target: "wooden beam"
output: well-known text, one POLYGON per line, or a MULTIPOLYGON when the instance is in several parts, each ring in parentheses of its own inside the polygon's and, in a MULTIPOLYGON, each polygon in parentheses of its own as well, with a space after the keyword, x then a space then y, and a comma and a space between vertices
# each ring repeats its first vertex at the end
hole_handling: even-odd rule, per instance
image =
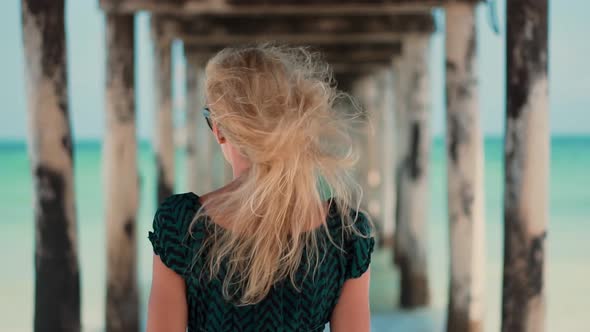
POLYGON ((241 45, 245 44, 270 42, 275 43, 295 45, 323 45, 352 43, 356 44, 371 43, 375 43, 388 44, 394 42, 399 42, 404 35, 403 33, 395 33, 384 32, 380 33, 375 33, 367 34, 363 33, 344 35, 334 35, 306 34, 298 35, 286 34, 244 35, 237 35, 219 36, 213 35, 209 36, 199 35, 177 34, 177 37, 188 43, 200 44, 204 46, 209 45, 215 45, 221 42, 225 45, 241 45))
POLYGON ((130 14, 106 14, 107 59, 106 72, 106 127, 103 149, 105 213, 107 233, 107 278, 106 309, 106 332, 139 331, 139 304, 137 283, 136 224, 139 196, 139 181, 137 165, 136 121, 135 106, 134 43, 134 16, 130 14))
POLYGON ((328 16, 312 15, 303 17, 294 15, 257 16, 181 15, 158 15, 160 21, 167 23, 174 32, 176 37, 188 43, 194 43, 202 46, 211 45, 232 45, 273 41, 286 44, 321 45, 352 43, 362 44, 369 43, 380 43, 387 44, 400 39, 405 33, 432 33, 435 28, 434 19, 430 11, 416 14, 386 15, 373 16, 369 19, 365 16, 355 16, 333 15, 328 16))
POLYGON ((343 0, 339 1, 331 0, 307 1, 282 0, 274 1, 263 0, 253 1, 225 0, 99 0, 102 9, 109 12, 134 12, 143 10, 158 13, 165 13, 177 15, 188 14, 249 15, 274 15, 281 14, 304 15, 324 14, 329 15, 333 14, 354 15, 379 15, 385 13, 420 12, 450 3, 461 2, 473 3, 480 0, 374 0, 370 1, 362 0, 343 0))
POLYGON ((21 4, 22 30, 27 89, 27 108, 29 123, 28 149, 31 162, 31 170, 34 186, 35 246, 35 294, 34 331, 64 331, 71 332, 80 331, 80 282, 78 260, 77 221, 76 214, 72 133, 69 118, 65 27, 64 18, 64 0, 45 1, 23 0, 21 4))
POLYGON ((527 0, 512 0, 507 2, 506 57, 507 70, 506 89, 507 102, 506 109, 505 150, 504 229, 504 256, 502 314, 502 332, 544 331, 546 327, 546 299, 545 295, 546 241, 548 218, 549 144, 548 57, 548 0, 531 1, 527 0))
MULTIPOLYGON (((361 64, 367 64, 390 65, 392 57, 401 53, 401 43, 393 41, 388 44, 350 44, 328 45, 314 46, 308 47, 311 51, 321 53, 321 58, 325 61, 331 64, 348 64, 352 65, 361 64)), ((196 43, 186 43, 185 46, 186 53, 198 54, 203 58, 207 59, 213 56, 227 46, 222 44, 203 46, 196 43)))
POLYGON ((435 27, 433 16, 428 10, 422 13, 399 14, 395 15, 387 14, 376 15, 369 18, 361 15, 352 16, 348 15, 307 15, 303 17, 294 15, 250 16, 244 16, 230 15, 226 16, 212 15, 184 15, 180 16, 160 15, 163 21, 172 22, 180 34, 186 35, 219 37, 230 36, 275 36, 287 35, 291 36, 306 35, 317 35, 346 36, 358 34, 398 33, 430 33, 434 31, 435 27))
POLYGON ((448 202, 450 246, 450 281, 447 317, 447 331, 460 332, 477 332, 483 330, 483 319, 485 311, 484 290, 484 269, 485 265, 484 244, 484 235, 483 140, 480 125, 478 98, 476 12, 475 6, 470 4, 454 4, 446 7, 446 86, 447 160, 448 202))

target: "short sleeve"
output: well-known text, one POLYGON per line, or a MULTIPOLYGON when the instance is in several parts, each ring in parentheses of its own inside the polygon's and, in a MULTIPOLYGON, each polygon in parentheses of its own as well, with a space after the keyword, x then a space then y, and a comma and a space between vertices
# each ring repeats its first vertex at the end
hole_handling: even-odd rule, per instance
POLYGON ((181 275, 185 275, 189 267, 189 259, 190 247, 187 241, 190 237, 188 233, 188 229, 196 210, 195 200, 188 196, 190 194, 177 194, 169 197, 160 205, 155 214, 153 221, 153 229, 148 233, 148 237, 153 247, 154 254, 158 255, 164 264, 169 268, 181 275))
POLYGON ((375 242, 370 221, 363 213, 359 213, 354 226, 359 234, 355 233, 352 233, 348 248, 348 257, 346 271, 346 279, 354 278, 358 278, 364 274, 368 270, 371 260, 371 256, 374 249, 375 242))

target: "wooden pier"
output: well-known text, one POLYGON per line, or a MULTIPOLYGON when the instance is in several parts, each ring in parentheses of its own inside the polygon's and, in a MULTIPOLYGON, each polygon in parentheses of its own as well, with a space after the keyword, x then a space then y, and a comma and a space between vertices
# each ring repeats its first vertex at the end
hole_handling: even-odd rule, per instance
MULTIPOLYGON (((357 141, 363 153, 356 175, 365 192, 364 207, 377 223, 381 245, 393 250, 393 262, 401 274, 399 306, 410 309, 430 305, 430 277, 427 270, 427 233, 429 165, 431 141, 430 38, 435 33, 445 33, 446 97, 446 130, 450 276, 446 331, 483 331, 485 315, 483 141, 480 119, 477 60, 476 7, 482 5, 479 0, 322 0, 314 1, 271 0, 97 0, 106 17, 106 85, 105 104, 106 126, 103 155, 107 269, 106 331, 139 331, 137 282, 136 227, 139 190, 136 131, 134 15, 141 10, 150 12, 155 86, 153 101, 156 109, 154 116, 154 145, 157 182, 153 198, 157 203, 175 192, 175 153, 172 90, 174 60, 171 54, 172 42, 181 41, 185 51, 187 99, 185 114, 187 189, 201 194, 231 179, 231 170, 215 168, 221 157, 202 119, 204 67, 209 58, 224 47, 267 42, 307 46, 319 52, 332 67, 339 88, 353 95, 368 121, 357 141), (446 18, 444 30, 436 31, 433 9, 443 8, 446 18)), ((22 0, 22 21, 29 115, 29 146, 35 190, 36 255, 35 330, 80 331, 80 300, 72 143, 67 94, 64 1, 22 0)), ((548 194, 547 189, 549 151, 547 73, 547 1, 508 0, 507 11, 507 66, 505 156, 505 259, 502 317, 502 331, 543 331, 545 324, 544 268, 548 194)))

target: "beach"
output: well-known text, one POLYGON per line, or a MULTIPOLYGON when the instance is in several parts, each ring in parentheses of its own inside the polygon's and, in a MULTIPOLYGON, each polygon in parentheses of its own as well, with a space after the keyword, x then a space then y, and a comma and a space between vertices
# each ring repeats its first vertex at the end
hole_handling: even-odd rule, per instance
MULTIPOLYGON (((588 331, 590 303, 590 257, 590 136, 572 136, 568 137, 551 137, 549 207, 540 204, 539 209, 549 209, 550 219, 548 229, 546 264, 547 331, 588 331)), ((33 187, 25 142, 20 141, 0 141, 0 207, 4 220, 0 225, 0 242, 2 246, 3 262, 0 274, 0 313, 0 331, 31 331, 33 323, 34 295, 34 238, 33 187)), ((374 331, 440 331, 444 329, 447 296, 449 256, 445 153, 444 141, 439 138, 434 140, 431 155, 428 233, 428 261, 432 300, 432 307, 408 313, 394 310, 399 290, 398 275, 392 267, 391 253, 387 250, 380 250, 373 256, 371 296, 374 331)), ((81 274, 83 331, 102 331, 104 323, 106 245, 104 220, 100 141, 77 141, 74 148, 78 227, 78 243, 81 274)), ((500 326, 503 243, 503 141, 499 138, 485 138, 486 294, 485 331, 498 331, 500 326)), ((141 316, 144 323, 151 275, 152 250, 147 237, 156 207, 155 160, 149 142, 139 144, 138 162, 141 179, 141 200, 137 223, 138 283, 140 290, 141 316)), ((176 192, 184 192, 185 173, 182 149, 176 151, 176 192)))

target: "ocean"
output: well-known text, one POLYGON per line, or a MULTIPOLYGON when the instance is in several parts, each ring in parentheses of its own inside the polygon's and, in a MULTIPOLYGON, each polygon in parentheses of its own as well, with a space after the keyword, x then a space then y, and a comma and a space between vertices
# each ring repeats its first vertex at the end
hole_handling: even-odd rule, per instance
MULTIPOLYGON (((590 136, 580 137, 553 137, 551 141, 551 169, 549 206, 550 218, 548 229, 546 261, 547 331, 590 331, 590 181, 590 136)), ((0 331, 31 331, 33 324, 34 292, 34 226, 32 184, 25 142, 0 141, 0 211, 4 220, 0 225, 0 239, 2 262, 0 273, 0 331)), ((444 143, 442 139, 434 139, 431 157, 428 233, 429 241, 428 259, 432 301, 431 307, 410 312, 396 309, 399 277, 391 265, 391 253, 385 249, 374 254, 371 293, 373 331, 442 331, 444 327, 448 280, 449 245, 446 200, 446 168, 444 143)), ((105 272, 106 254, 101 169, 101 146, 99 141, 86 141, 75 144, 75 172, 78 224, 79 261, 81 270, 82 320, 84 331, 103 331, 105 312, 105 272)), ((500 326, 503 243, 503 141, 499 138, 486 138, 485 143, 486 289, 486 302, 485 331, 498 331, 500 326)), ((153 153, 148 142, 140 142, 138 159, 141 178, 141 203, 138 219, 138 271, 142 319, 144 323, 150 282, 152 252, 147 236, 156 207, 155 164, 153 153)), ((183 153, 179 150, 177 154, 177 192, 184 192, 184 168, 183 153)))

